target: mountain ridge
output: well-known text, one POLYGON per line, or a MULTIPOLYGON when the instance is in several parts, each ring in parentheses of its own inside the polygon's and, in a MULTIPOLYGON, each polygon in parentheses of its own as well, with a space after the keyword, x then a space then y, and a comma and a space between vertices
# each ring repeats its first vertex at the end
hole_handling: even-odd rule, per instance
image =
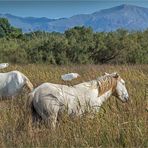
POLYGON ((55 31, 56 32, 63 32, 66 30, 75 26, 81 26, 92 27, 94 31, 99 32, 106 31, 104 32, 114 31, 117 29, 121 28, 129 30, 137 30, 135 31, 143 30, 148 28, 148 8, 132 5, 123 4, 118 6, 106 9, 103 9, 99 11, 94 12, 90 14, 79 14, 66 18, 52 19, 44 17, 36 18, 38 17, 21 17, 10 14, 0 14, 0 17, 3 17, 8 19, 11 25, 22 29, 24 31, 22 32, 38 31, 36 30, 51 32, 55 31))

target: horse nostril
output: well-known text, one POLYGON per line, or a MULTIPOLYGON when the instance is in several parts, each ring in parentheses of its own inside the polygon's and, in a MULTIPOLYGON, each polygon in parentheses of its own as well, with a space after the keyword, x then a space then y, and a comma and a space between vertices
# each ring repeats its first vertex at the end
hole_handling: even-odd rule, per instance
POLYGON ((129 97, 125 97, 126 103, 129 99, 129 97))

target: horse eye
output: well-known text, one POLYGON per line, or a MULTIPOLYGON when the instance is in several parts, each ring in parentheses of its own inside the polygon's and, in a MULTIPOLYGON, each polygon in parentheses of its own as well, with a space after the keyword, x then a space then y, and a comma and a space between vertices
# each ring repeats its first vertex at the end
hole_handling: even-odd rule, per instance
POLYGON ((122 84, 125 85, 125 81, 121 81, 122 84))

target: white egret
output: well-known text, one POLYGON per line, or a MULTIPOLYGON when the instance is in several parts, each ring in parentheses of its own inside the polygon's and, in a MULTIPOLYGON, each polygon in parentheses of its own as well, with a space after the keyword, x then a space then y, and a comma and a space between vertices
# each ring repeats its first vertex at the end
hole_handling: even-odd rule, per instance
POLYGON ((78 73, 69 73, 67 74, 61 75, 62 80, 66 81, 70 81, 80 76, 78 73))
POLYGON ((8 67, 10 65, 7 63, 1 63, 0 65, 0 69, 2 69, 8 67))

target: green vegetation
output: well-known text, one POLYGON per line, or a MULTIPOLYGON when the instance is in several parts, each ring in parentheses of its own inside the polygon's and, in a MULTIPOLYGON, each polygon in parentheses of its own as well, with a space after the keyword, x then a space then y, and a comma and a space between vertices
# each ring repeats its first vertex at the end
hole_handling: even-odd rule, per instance
POLYGON ((7 38, 19 38, 22 34, 22 33, 21 29, 16 28, 11 26, 7 19, 3 18, 0 18, 0 38, 6 37, 7 38))
POLYGON ((114 147, 118 148, 127 147, 131 148, 138 147, 148 147, 148 110, 146 110, 147 100, 148 99, 145 93, 146 85, 145 85, 148 80, 148 65, 121 66, 97 65, 90 65, 68 66, 59 66, 31 64, 31 65, 12 65, 6 69, 3 70, 3 72, 10 71, 15 69, 20 71, 27 75, 35 87, 44 82, 50 82, 71 85, 94 79, 101 75, 105 72, 112 72, 117 71, 125 81, 130 97, 128 103, 123 103, 115 97, 112 97, 105 102, 102 106, 99 113, 95 114, 93 119, 91 119, 91 113, 84 116, 80 118, 76 117, 72 119, 65 115, 61 118, 55 131, 51 130, 48 126, 42 123, 32 124, 30 118, 30 114, 26 108, 27 94, 28 94, 25 88, 22 94, 12 100, 8 100, 0 101, 0 148, 9 147, 64 147, 62 148, 71 147, 114 147), (69 72, 77 72, 82 76, 71 82, 63 82, 60 77, 62 73, 66 73, 69 72))
POLYGON ((97 33, 99 32, 93 32, 92 28, 79 27, 75 27, 66 31, 63 34, 54 32, 50 33, 44 32, 38 32, 40 31, 28 33, 23 34, 21 30, 16 28, 12 27, 6 19, 1 18, 0 21, 0 62, 23 63, 45 63, 62 65, 65 64, 100 64, 104 63, 117 64, 126 64, 124 63, 133 64, 148 64, 148 44, 147 40, 148 36, 148 30, 141 32, 129 32, 125 30, 120 29, 114 32, 103 32, 97 33))

